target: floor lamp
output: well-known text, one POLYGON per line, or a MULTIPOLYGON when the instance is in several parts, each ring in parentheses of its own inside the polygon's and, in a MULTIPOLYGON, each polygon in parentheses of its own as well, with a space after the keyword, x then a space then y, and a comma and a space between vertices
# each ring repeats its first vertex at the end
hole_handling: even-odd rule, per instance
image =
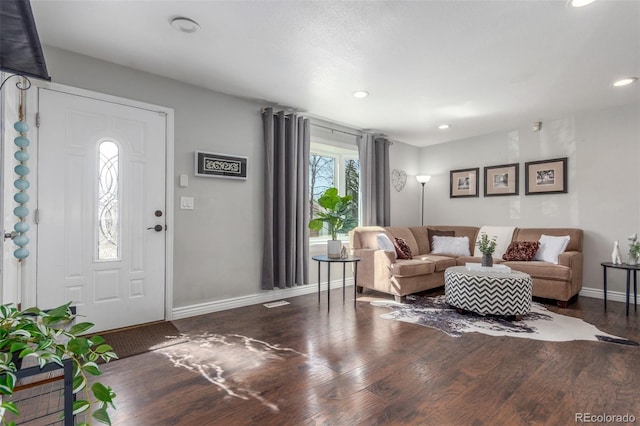
POLYGON ((430 181, 431 177, 432 176, 426 175, 416 175, 416 180, 421 184, 422 188, 422 193, 421 214, 421 226, 424 226, 424 198, 425 184, 430 181))

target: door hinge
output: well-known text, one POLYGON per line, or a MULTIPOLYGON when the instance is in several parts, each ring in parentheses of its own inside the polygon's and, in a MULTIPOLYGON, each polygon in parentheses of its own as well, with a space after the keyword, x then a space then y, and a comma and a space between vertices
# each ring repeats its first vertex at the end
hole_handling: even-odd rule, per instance
POLYGON ((35 209, 34 214, 34 223, 37 224, 39 223, 39 209, 35 209))
POLYGON ((38 112, 37 111, 35 119, 36 127, 39 128, 40 126, 40 113, 38 112))

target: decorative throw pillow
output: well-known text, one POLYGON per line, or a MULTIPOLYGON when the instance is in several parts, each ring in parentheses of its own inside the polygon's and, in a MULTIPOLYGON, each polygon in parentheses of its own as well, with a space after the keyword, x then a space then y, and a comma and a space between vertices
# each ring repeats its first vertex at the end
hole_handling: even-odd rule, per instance
POLYGON ((513 241, 508 247, 505 253, 503 254, 502 259, 506 261, 528 261, 532 260, 538 249, 540 245, 538 241, 513 241))
POLYGON ((413 259, 412 253, 410 248, 407 244, 405 240, 401 238, 395 238, 395 248, 398 260, 399 259, 413 259))
POLYGON ((390 239, 386 234, 381 233, 376 236, 376 239, 378 244, 378 248, 381 250, 393 252, 394 256, 394 258, 397 258, 397 255, 395 247, 393 243, 390 239))
POLYGON ((455 231, 443 231, 430 228, 427 228, 428 238, 431 250, 433 250, 433 237, 436 236, 441 236, 454 237, 455 235, 455 231))
POLYGON ((558 264, 558 256, 564 252, 570 240, 570 236, 549 236, 544 234, 539 238, 540 246, 533 259, 534 260, 544 261, 556 264, 558 264))
POLYGON ((445 254, 455 256, 470 256, 469 245, 469 239, 467 236, 461 237, 433 236, 433 244, 431 254, 445 254))

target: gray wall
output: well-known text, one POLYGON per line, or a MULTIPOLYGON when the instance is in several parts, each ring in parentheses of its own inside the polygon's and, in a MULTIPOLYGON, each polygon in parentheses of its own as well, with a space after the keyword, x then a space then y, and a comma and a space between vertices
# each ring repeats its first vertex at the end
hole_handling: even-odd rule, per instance
MULTIPOLYGON (((419 170, 420 158, 420 149, 416 147, 395 141, 390 148, 390 171, 395 169, 403 171, 407 174, 406 185, 400 192, 397 192, 392 183, 390 192, 391 206, 391 225, 396 226, 414 226, 420 224, 420 214, 421 186, 416 180, 415 176, 423 173, 419 170)), ((427 223, 426 212, 425 214, 425 224, 427 223)))
POLYGON ((210 301, 258 293, 260 280, 262 256, 262 192, 263 173, 262 126, 258 104, 92 58, 45 46, 45 55, 48 68, 54 82, 173 108, 175 112, 175 190, 174 308, 210 301), (193 177, 193 152, 199 150, 249 156, 247 181, 193 177), (180 196, 195 196, 195 211, 179 210, 178 205, 180 196), (189 187, 181 188, 176 184, 179 174, 189 174, 189 187))
MULTIPOLYGON (((628 247, 626 236, 640 231, 640 109, 637 104, 609 109, 582 113, 545 122, 540 132, 533 132, 529 126, 521 128, 423 148, 420 162, 423 172, 434 176, 427 186, 426 215, 430 224, 481 225, 511 225, 523 227, 576 227, 584 229, 584 286, 602 290, 602 273, 600 262, 609 261, 614 240, 619 240, 625 261, 628 247), (568 194, 524 195, 524 162, 568 156, 569 181, 568 194), (520 162, 520 196, 483 198, 483 167, 520 162), (480 198, 449 199, 449 171, 453 169, 480 167, 480 198)), ((610 290, 624 292, 624 273, 612 271, 610 275, 610 290)))

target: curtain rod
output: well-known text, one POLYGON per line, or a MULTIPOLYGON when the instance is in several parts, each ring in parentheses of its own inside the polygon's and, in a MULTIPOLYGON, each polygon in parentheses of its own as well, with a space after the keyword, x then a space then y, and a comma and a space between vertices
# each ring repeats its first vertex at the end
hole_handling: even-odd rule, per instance
MULTIPOLYGON (((354 133, 325 126, 311 122, 310 124, 313 126, 326 129, 331 131, 332 133, 335 132, 341 133, 357 137, 362 137, 362 134, 358 134, 354 133)), ((391 145, 393 145, 395 141, 394 141, 390 139, 386 136, 385 135, 381 135, 379 136, 383 137, 389 141, 391 145)), ((261 113, 265 113, 267 109, 268 108, 261 108, 261 113)), ((287 120, 290 117, 287 115, 284 116, 287 120)), ((274 109, 274 115, 278 114, 274 109)), ((294 113, 296 112, 291 112, 294 113)))
POLYGON ((332 128, 327 126, 320 125, 312 122, 311 125, 317 127, 329 130, 333 133, 334 132, 342 133, 345 134, 358 137, 360 137, 363 135, 332 128))

